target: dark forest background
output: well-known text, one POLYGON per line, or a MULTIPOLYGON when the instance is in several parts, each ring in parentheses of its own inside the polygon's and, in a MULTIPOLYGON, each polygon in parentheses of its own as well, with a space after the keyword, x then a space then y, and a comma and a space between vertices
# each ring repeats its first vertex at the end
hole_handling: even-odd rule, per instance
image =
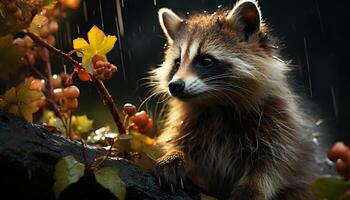
MULTIPOLYGON (((347 1, 312 0, 261 0, 259 1, 265 21, 272 27, 272 33, 280 39, 283 59, 292 61, 294 68, 290 79, 297 92, 304 98, 306 110, 326 122, 332 133, 337 133, 338 138, 350 133, 350 85, 349 72, 350 42, 348 28, 348 20, 350 19, 349 8, 347 1)), ((80 9, 70 13, 68 18, 61 21, 61 27, 58 34, 58 42, 57 46, 68 51, 72 49, 72 39, 79 37, 85 37, 88 30, 94 25, 104 30, 106 34, 118 35, 118 43, 109 55, 109 61, 117 65, 120 71, 106 82, 119 107, 128 101, 138 105, 146 98, 147 88, 142 86, 142 78, 147 77, 147 71, 161 63, 164 49, 165 39, 158 23, 157 12, 161 7, 168 7, 184 17, 195 12, 213 12, 219 7, 232 7, 235 2, 234 0, 84 0, 80 9)), ((86 83, 80 83, 82 94, 80 98, 81 107, 78 112, 87 114, 94 119, 97 127, 113 123, 108 110, 104 108, 95 89, 86 83)), ((156 99, 147 103, 144 108, 154 112, 157 104, 156 99)), ((57 65, 61 65, 62 61, 56 60, 57 65)), ((56 67, 58 72, 61 68, 56 67)))

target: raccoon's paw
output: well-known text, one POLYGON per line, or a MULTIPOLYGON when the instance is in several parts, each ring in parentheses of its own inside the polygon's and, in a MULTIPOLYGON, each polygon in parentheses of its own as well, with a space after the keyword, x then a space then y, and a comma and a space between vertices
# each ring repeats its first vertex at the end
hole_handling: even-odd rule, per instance
POLYGON ((159 160, 156 166, 154 171, 156 178, 157 178, 160 185, 163 186, 169 187, 174 194, 174 188, 179 188, 184 189, 184 182, 186 178, 186 175, 184 165, 184 159, 182 155, 178 153, 173 153, 175 154, 170 154, 163 157, 159 160))

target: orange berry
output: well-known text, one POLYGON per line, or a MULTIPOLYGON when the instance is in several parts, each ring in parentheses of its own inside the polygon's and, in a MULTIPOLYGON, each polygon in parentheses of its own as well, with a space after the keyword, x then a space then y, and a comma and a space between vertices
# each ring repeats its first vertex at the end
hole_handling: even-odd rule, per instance
POLYGON ((101 68, 105 66, 106 62, 101 60, 99 60, 95 63, 94 68, 97 69, 101 68))
POLYGON ((349 151, 349 148, 342 142, 337 142, 331 149, 328 153, 328 158, 333 161, 335 161, 340 158, 343 158, 347 151, 349 151))
POLYGON ((91 80, 91 78, 88 72, 84 71, 86 70, 79 69, 77 73, 80 80, 83 81, 87 81, 91 80))
POLYGON ((45 38, 47 38, 50 34, 49 27, 46 25, 44 25, 40 28, 39 33, 40 37, 45 38))
POLYGON ((63 92, 62 88, 56 88, 58 89, 54 89, 53 92, 54 93, 53 96, 54 100, 57 102, 61 100, 62 100, 63 96, 63 92))
POLYGON ((66 108, 69 110, 73 110, 77 108, 78 106, 78 99, 76 98, 72 99, 69 99, 66 103, 66 108))
POLYGON ((51 23, 50 21, 49 28, 50 32, 52 33, 56 33, 58 30, 58 23, 56 21, 52 21, 51 23))
POLYGON ((46 39, 47 43, 48 43, 53 46, 55 45, 56 40, 54 36, 53 35, 49 35, 46 39))
POLYGON ((78 98, 80 94, 80 90, 76 86, 72 85, 73 86, 70 86, 64 89, 64 96, 68 99, 74 99, 78 98))
POLYGON ((142 128, 146 127, 147 123, 149 122, 149 118, 146 112, 144 111, 140 111, 142 112, 138 112, 132 117, 132 121, 140 128, 142 128))
POLYGON ((23 38, 24 42, 24 46, 28 48, 32 47, 33 45, 33 40, 28 36, 26 36, 23 38))
POLYGON ((128 103, 123 106, 123 110, 124 114, 129 115, 127 116, 132 116, 136 114, 137 110, 136 106, 132 104, 128 103))
POLYGON ((98 55, 94 55, 91 60, 93 64, 94 65, 95 65, 97 61, 105 61, 105 58, 102 56, 98 55))
POLYGON ((62 81, 61 76, 60 76, 56 74, 55 73, 52 77, 52 83, 54 88, 58 88, 62 87, 62 81))

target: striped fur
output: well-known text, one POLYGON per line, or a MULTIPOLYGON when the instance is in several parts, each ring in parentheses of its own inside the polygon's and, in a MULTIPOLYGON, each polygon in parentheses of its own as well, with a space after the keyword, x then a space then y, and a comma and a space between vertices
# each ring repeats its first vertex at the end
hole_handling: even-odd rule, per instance
POLYGON ((163 64, 152 72, 152 79, 155 86, 154 93, 164 95, 168 109, 165 124, 158 141, 165 154, 160 160, 156 172, 166 184, 181 186, 183 179, 189 179, 209 193, 221 199, 271 200, 276 199, 313 199, 308 190, 308 185, 312 178, 313 149, 301 132, 295 97, 290 90, 286 80, 288 65, 274 58, 278 53, 271 43, 266 25, 261 18, 260 9, 254 0, 240 0, 232 10, 220 10, 212 14, 197 14, 184 20, 168 9, 161 9, 159 13, 161 25, 168 39, 168 46, 163 64), (185 80, 185 92, 191 96, 188 98, 169 97, 168 82, 175 79, 185 80), (194 63, 200 55, 209 55, 216 60, 214 67, 203 69, 194 67, 194 63), (179 70, 174 69, 176 60, 180 60, 179 70))

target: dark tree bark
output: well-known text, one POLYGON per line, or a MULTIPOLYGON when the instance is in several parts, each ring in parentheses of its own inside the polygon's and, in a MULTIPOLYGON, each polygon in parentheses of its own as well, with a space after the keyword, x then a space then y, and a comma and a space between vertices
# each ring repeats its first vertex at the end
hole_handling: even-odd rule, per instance
MULTIPOLYGON (((54 133, 47 133, 46 129, 38 125, 27 123, 22 119, 9 114, 0 113, 0 195, 0 199, 33 199, 37 200, 44 199, 54 199, 52 187, 54 182, 53 177, 54 167, 58 160, 63 157, 68 155, 72 155, 79 161, 83 163, 84 161, 82 153, 81 143, 69 140, 54 133)), ((127 195, 126 199, 170 199, 183 200, 191 198, 181 190, 177 190, 174 194, 161 189, 158 185, 156 179, 150 174, 143 171, 126 160, 122 159, 107 160, 103 165, 110 166, 116 166, 120 169, 121 177, 127 185, 127 195)), ((61 199, 114 199, 113 195, 96 183, 93 176, 86 176, 77 183, 70 185, 61 195, 61 199)), ((92 160, 97 157, 105 155, 103 151, 87 146, 86 153, 88 160, 92 160)))

